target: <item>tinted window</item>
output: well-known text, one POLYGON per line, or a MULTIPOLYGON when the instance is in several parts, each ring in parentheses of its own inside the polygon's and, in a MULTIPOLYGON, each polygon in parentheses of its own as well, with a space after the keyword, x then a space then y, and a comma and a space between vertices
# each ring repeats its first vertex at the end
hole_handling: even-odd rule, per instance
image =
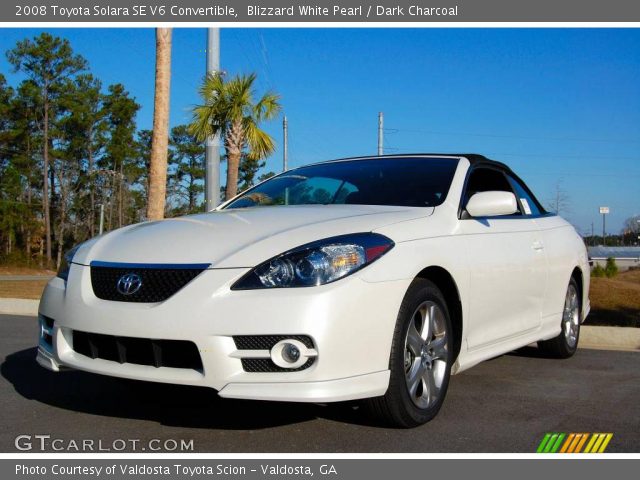
POLYGON ((523 184, 508 174, 509 180, 523 211, 523 214, 528 215, 540 215, 544 212, 538 202, 528 191, 523 185, 523 184))
POLYGON ((250 190, 224 208, 240 208, 271 205, 335 204, 352 204, 427 207, 442 204, 447 194, 459 160, 452 158, 410 158, 400 157, 331 162, 298 168, 273 178, 250 190))
POLYGON ((487 168, 477 168, 472 171, 467 183, 463 204, 465 207, 469 199, 476 193, 488 191, 501 191, 512 192, 511 186, 503 173, 498 170, 487 168))

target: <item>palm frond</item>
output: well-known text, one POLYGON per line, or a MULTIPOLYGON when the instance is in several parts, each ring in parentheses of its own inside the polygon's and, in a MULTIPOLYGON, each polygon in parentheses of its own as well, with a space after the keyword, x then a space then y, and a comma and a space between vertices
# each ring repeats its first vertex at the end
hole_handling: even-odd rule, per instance
POLYGON ((273 138, 266 132, 259 128, 253 117, 245 117, 243 120, 243 125, 245 132, 245 137, 247 145, 249 149, 249 154, 254 158, 259 159, 263 159, 272 154, 275 148, 275 143, 273 138))
POLYGON ((270 120, 274 118, 281 111, 281 106, 279 102, 281 96, 273 92, 266 92, 255 105, 253 109, 254 110, 253 114, 257 121, 270 120))
POLYGON ((239 75, 226 80, 221 74, 208 75, 198 90, 203 103, 194 107, 192 123, 189 128, 189 132, 202 142, 210 135, 220 133, 225 139, 225 143, 241 150, 247 149, 245 153, 254 158, 262 159, 273 153, 275 146, 273 138, 258 127, 263 120, 273 119, 281 109, 279 95, 273 92, 266 93, 256 103, 254 99, 254 86, 256 79, 256 75, 253 73, 244 75, 239 75))

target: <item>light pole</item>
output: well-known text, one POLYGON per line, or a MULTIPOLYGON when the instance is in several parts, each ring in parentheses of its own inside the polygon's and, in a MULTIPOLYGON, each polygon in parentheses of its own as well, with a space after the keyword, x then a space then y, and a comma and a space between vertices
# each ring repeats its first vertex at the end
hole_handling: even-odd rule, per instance
MULTIPOLYGON (((219 205, 220 201, 220 134, 216 133, 206 139, 205 160, 205 211, 212 211, 219 205)), ((207 75, 212 75, 219 72, 220 52, 220 36, 219 28, 209 28, 207 31, 207 56, 206 69, 207 75)))
POLYGON ((378 115, 378 139, 377 154, 378 156, 382 156, 384 152, 383 139, 384 120, 384 116, 383 112, 379 112, 378 115))
POLYGON ((288 122, 286 114, 283 119, 283 172, 288 171, 288 122))
POLYGON ((602 205, 599 209, 601 215, 602 213, 602 226, 603 246, 606 246, 606 241, 605 234, 606 236, 605 223, 605 217, 607 213, 608 215, 610 211, 609 207, 603 206, 602 205))

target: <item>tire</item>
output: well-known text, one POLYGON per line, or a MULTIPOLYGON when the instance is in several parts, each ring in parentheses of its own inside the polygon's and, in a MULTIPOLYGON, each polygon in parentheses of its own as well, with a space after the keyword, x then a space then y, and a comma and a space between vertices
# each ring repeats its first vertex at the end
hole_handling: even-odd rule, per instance
POLYGON ((409 288, 400 307, 394 332, 389 364, 390 372, 390 381, 388 389, 384 396, 369 399, 366 405, 370 414, 387 425, 404 428, 414 427, 426 423, 435 417, 443 404, 449 384, 452 359, 453 334, 449 312, 441 291, 431 282, 425 279, 416 279, 409 288))
POLYGON ((552 339, 538 342, 538 346, 540 350, 549 356, 556 358, 568 358, 574 355, 577 349, 580 333, 581 309, 581 294, 575 279, 571 278, 565 297, 565 301, 561 323, 561 333, 556 337, 552 339))

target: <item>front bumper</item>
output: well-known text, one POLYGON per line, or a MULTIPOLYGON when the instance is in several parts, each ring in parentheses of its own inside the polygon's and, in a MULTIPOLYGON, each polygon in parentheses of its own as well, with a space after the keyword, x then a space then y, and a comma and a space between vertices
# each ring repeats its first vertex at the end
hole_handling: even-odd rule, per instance
POLYGON ((389 380, 388 361, 397 312, 410 280, 373 283, 362 280, 357 274, 332 284, 313 288, 231 291, 230 287, 247 269, 207 269, 174 295, 159 304, 140 304, 100 300, 92 293, 90 268, 73 264, 67 284, 58 277, 50 281, 42 297, 39 309, 41 329, 41 339, 38 351, 38 363, 53 371, 70 368, 125 378, 215 388, 222 397, 250 399, 308 402, 329 402, 379 396, 385 393, 389 380), (195 343, 202 362, 202 369, 175 368, 114 361, 86 356, 74 350, 74 331, 144 339, 189 341, 195 343), (239 335, 303 335, 312 338, 316 357, 310 367, 299 371, 250 372, 243 369, 242 358, 259 352, 238 349, 233 337, 239 335))

